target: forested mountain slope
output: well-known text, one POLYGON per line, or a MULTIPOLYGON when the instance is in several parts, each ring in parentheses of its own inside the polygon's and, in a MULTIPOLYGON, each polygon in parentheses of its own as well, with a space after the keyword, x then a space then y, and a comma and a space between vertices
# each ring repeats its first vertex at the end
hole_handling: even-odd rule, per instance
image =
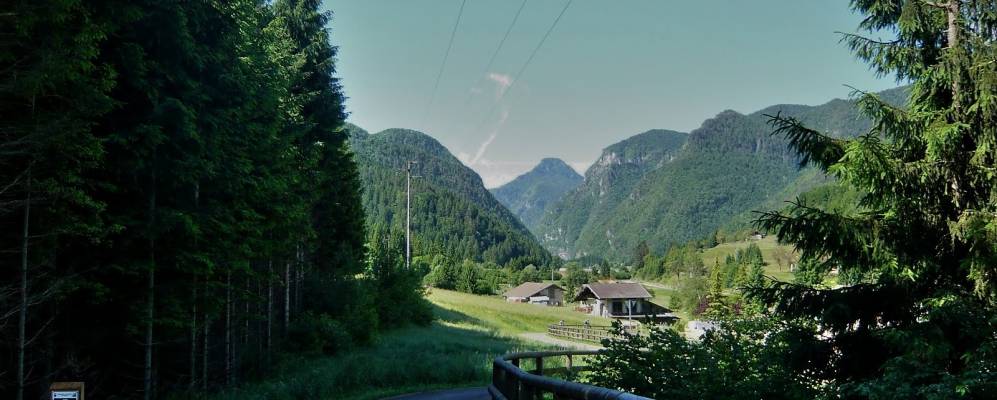
POLYGON ((404 129, 389 129, 373 135, 351 124, 350 141, 363 183, 363 203, 369 227, 403 231, 405 226, 405 166, 407 161, 414 161, 412 187, 412 212, 413 254, 444 254, 457 259, 471 259, 505 264, 511 262, 515 264, 542 263, 550 259, 550 255, 515 216, 491 195, 475 172, 464 165, 436 140, 420 132, 404 129))
MULTIPOLYGON (((643 143, 644 133, 609 147, 587 173, 585 183, 553 206, 538 226, 537 235, 552 252, 569 257, 596 254, 619 260, 626 260, 637 243, 644 240, 656 251, 662 251, 670 244, 701 237, 725 226, 746 224, 750 211, 776 205, 824 182, 826 178, 808 169, 800 169, 797 155, 789 149, 784 138, 771 135, 772 130, 765 115, 779 112, 799 119, 811 126, 835 136, 852 136, 870 129, 870 121, 861 117, 851 101, 834 100, 819 106, 777 105, 746 115, 727 110, 708 120, 688 135, 687 141, 665 157, 641 168, 628 168, 620 175, 611 161, 620 157, 617 150, 636 140, 643 143)), ((906 92, 902 88, 882 92, 882 97, 895 104, 900 102, 906 92)))
POLYGON ((662 167, 674 160, 686 142, 687 134, 668 130, 652 130, 634 136, 605 148, 599 158, 586 172, 583 184, 567 194, 558 202, 551 206, 538 224, 535 233, 550 250, 563 257, 573 256, 573 244, 585 227, 599 225, 591 220, 608 217, 619 203, 626 199, 634 185, 638 183, 644 174, 662 167))
POLYGON ((536 167, 506 184, 491 190, 492 194, 511 211, 532 231, 541 218, 548 207, 556 202, 566 193, 575 188, 583 182, 583 177, 563 161, 556 158, 544 158, 536 167))

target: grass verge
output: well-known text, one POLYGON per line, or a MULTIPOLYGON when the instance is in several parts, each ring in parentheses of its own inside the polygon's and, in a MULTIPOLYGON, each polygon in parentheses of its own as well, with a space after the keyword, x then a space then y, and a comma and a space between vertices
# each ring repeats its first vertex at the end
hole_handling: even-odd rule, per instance
POLYGON ((240 400, 343 399, 358 400, 377 399, 400 394, 440 389, 488 385, 491 377, 491 363, 494 358, 507 352, 542 350, 550 347, 520 339, 518 333, 546 331, 546 325, 562 320, 569 324, 580 323, 587 319, 594 325, 610 324, 608 320, 577 313, 566 307, 548 307, 526 304, 508 303, 497 297, 480 296, 435 289, 427 296, 433 304, 436 318, 429 326, 404 328, 386 333, 370 346, 356 348, 332 357, 309 357, 291 356, 279 363, 271 378, 210 396, 211 400, 240 400))

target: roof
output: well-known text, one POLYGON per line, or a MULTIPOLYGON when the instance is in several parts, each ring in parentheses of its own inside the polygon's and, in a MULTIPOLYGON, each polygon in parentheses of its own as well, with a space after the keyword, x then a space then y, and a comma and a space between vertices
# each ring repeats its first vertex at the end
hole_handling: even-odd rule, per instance
POLYGON ((648 299, 654 297, 639 283, 590 283, 583 286, 576 299, 584 298, 589 296, 582 296, 589 292, 593 296, 599 299, 643 298, 648 299))
POLYGON ((564 289, 553 283, 526 282, 518 286, 509 290, 503 294, 504 297, 527 298, 552 286, 557 288, 563 291, 564 289))

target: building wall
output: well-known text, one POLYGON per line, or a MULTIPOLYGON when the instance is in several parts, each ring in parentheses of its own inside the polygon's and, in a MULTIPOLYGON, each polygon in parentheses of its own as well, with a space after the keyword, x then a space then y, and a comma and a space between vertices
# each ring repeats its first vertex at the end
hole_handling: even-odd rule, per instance
POLYGON ((549 287, 542 292, 545 296, 549 297, 552 305, 557 305, 559 306, 564 304, 564 291, 554 287, 549 287))

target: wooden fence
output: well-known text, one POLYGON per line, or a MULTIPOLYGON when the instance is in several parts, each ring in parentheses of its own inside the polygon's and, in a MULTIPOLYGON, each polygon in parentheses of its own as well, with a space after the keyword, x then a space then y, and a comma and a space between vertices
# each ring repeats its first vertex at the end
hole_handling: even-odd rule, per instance
MULTIPOLYGON (((548 326, 548 334, 551 336, 568 338, 578 340, 600 343, 604 339, 608 339, 612 340, 620 337, 614 333, 612 326, 571 325, 552 324, 548 326)), ((624 329, 629 333, 637 333, 637 327, 625 327, 624 329)))
POLYGON ((552 394, 554 400, 653 400, 621 391, 552 378, 543 374, 564 373, 569 376, 587 368, 574 366, 574 361, 579 358, 598 354, 599 351, 571 350, 567 351, 532 352, 514 353, 498 357, 493 361, 493 372, 492 383, 487 389, 493 400, 535 400, 544 399, 545 394, 552 394), (565 368, 544 368, 544 358, 566 357, 565 368), (521 360, 533 360, 534 368, 532 373, 520 369, 521 360))

